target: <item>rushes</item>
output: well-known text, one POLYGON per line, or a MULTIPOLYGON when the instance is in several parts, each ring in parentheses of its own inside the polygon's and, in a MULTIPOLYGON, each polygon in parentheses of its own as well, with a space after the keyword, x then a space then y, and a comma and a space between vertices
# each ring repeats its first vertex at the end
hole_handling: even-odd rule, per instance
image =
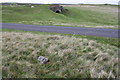
POLYGON ((72 37, 56 35, 49 35, 25 33, 9 32, 3 32, 2 40, 3 42, 2 47, 3 65, 2 70, 3 68, 3 78, 7 77, 27 78, 25 77, 32 78, 36 78, 41 77, 48 78, 53 77, 60 78, 71 77, 90 78, 113 78, 117 77, 118 67, 118 60, 117 55, 118 48, 114 46, 102 44, 95 41, 82 38, 75 38, 73 35, 72 37), (47 57, 50 61, 49 63, 44 65, 39 63, 39 61, 37 61, 37 57, 39 56, 43 56, 47 57), (17 70, 12 70, 15 69, 17 70))

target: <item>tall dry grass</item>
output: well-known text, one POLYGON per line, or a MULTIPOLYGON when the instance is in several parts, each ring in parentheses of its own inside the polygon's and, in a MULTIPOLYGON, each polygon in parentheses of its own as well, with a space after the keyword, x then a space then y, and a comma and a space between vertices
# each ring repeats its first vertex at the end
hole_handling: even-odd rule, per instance
POLYGON ((11 32, 3 32, 2 41, 3 41, 2 48, 2 56, 3 64, 2 62, 3 77, 11 78, 15 77, 20 78, 38 78, 42 77, 47 78, 66 78, 70 77, 89 78, 116 78, 118 73, 118 48, 114 46, 99 43, 96 41, 90 40, 83 38, 69 37, 67 36, 53 35, 33 34, 29 33, 11 32), (37 60, 38 56, 44 56, 46 57, 51 61, 47 64, 42 64, 37 60))

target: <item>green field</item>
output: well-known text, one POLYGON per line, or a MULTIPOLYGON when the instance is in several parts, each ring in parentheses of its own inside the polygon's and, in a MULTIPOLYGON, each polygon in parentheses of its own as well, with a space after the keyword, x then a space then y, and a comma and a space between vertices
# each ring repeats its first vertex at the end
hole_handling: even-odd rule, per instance
POLYGON ((68 10, 67 12, 63 14, 59 14, 55 13, 50 10, 49 9, 49 5, 38 5, 34 7, 36 8, 32 8, 29 6, 3 6, 2 9, 2 17, 3 21, 1 22, 8 23, 14 23, 27 24, 44 25, 50 25, 61 26, 65 26, 82 27, 92 27, 109 28, 117 28, 118 20, 117 13, 117 6, 113 6, 107 5, 108 6, 102 5, 63 5, 65 9, 69 9, 68 10))

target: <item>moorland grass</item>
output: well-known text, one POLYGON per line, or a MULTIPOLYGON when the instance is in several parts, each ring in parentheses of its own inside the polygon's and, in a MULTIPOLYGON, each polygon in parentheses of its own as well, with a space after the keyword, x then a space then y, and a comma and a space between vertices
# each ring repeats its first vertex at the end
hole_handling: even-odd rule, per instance
POLYGON ((107 44, 98 43, 96 40, 91 40, 84 38, 77 38, 73 36, 72 37, 59 35, 50 35, 38 34, 34 34, 27 32, 26 33, 20 32, 3 32, 2 35, 2 62, 3 60, 2 67, 2 77, 5 78, 116 78, 118 73, 118 48, 114 46, 107 44), (51 61, 47 64, 42 64, 37 60, 38 56, 42 56, 46 57, 51 61))

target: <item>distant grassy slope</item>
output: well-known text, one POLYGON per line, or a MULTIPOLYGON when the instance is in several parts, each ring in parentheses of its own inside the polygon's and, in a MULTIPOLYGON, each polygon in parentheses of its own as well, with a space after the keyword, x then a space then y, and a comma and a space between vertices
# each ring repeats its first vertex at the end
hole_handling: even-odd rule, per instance
POLYGON ((102 9, 94 9, 93 7, 89 7, 89 9, 88 9, 85 7, 80 7, 76 5, 75 5, 76 7, 72 6, 74 7, 69 6, 65 6, 65 8, 69 10, 67 13, 63 14, 58 14, 53 12, 48 9, 49 5, 40 5, 38 6, 34 7, 36 8, 31 8, 27 6, 17 6, 19 7, 15 6, 12 7, 8 6, 3 6, 2 11, 3 12, 2 14, 3 22, 6 23, 15 23, 28 24, 45 25, 50 25, 67 26, 71 26, 75 27, 73 26, 80 27, 101 27, 99 26, 111 27, 115 28, 117 27, 112 27, 117 25, 117 12, 113 12, 113 11, 109 10, 109 8, 115 10, 113 9, 117 9, 117 7, 113 6, 99 6, 97 7, 102 9), (110 12, 108 11, 112 11, 110 12))
POLYGON ((2 22, 2 6, 0 4, 0 22, 2 22))

